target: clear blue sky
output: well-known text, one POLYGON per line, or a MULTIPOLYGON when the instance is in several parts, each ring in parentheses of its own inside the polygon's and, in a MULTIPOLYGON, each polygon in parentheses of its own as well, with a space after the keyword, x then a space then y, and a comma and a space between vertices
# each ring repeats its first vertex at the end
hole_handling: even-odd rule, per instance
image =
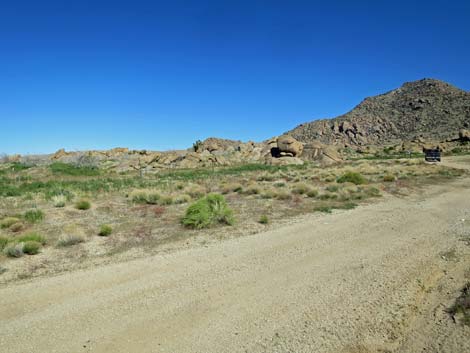
POLYGON ((11 153, 52 152, 62 147, 68 150, 109 148, 117 146, 160 150, 190 147, 193 141, 211 136, 258 141, 280 134, 303 122, 345 113, 366 97, 393 89, 405 82, 427 77, 442 79, 470 91, 470 1, 464 1, 235 1, 222 0, 214 1, 106 1, 94 0, 28 1, 2 1, 0 8, 0 152, 11 153))

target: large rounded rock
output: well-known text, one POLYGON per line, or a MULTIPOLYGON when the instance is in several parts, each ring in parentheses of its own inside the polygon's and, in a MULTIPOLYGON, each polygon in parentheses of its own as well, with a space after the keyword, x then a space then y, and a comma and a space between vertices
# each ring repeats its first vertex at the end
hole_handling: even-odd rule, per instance
POLYGON ((285 152, 283 153, 288 153, 292 154, 293 157, 297 157, 301 155, 303 151, 303 144, 294 138, 288 135, 283 135, 277 139, 277 146, 278 148, 280 153, 285 152))
POLYGON ((470 130, 461 129, 459 132, 459 137, 461 141, 470 141, 470 130))

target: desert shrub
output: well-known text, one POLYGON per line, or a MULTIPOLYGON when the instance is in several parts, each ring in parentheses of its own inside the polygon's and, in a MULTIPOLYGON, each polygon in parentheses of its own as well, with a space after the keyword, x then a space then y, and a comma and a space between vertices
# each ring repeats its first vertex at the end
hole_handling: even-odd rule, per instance
POLYGON ((207 193, 205 188, 201 186, 197 185, 194 185, 187 190, 187 193, 193 198, 200 198, 204 196, 207 193))
POLYGON ((262 224, 267 224, 269 223, 269 219, 267 215, 262 215, 259 220, 258 222, 262 224))
POLYGON ((251 195, 259 194, 261 190, 259 186, 257 185, 250 185, 244 190, 244 194, 251 195))
POLYGON ((291 195, 287 192, 283 191, 280 191, 276 193, 276 198, 280 200, 287 200, 291 199, 291 195))
POLYGON ((242 191, 243 188, 241 184, 235 183, 233 184, 228 184, 224 185, 221 187, 221 191, 223 194, 227 194, 231 192, 238 192, 242 191))
POLYGON ((189 195, 185 194, 181 194, 174 197, 173 202, 175 204, 182 204, 187 203, 191 201, 191 197, 189 195))
POLYGON ((277 194, 275 191, 271 190, 265 190, 259 195, 264 199, 268 199, 275 198, 277 194))
POLYGON ((231 225, 234 223, 233 212, 228 206, 223 195, 217 194, 210 194, 205 197, 200 199, 188 207, 182 220, 182 224, 188 227, 199 229, 209 227, 217 223, 231 225))
POLYGON ((341 176, 337 179, 337 182, 340 183, 350 182, 356 185, 359 185, 364 184, 367 182, 365 178, 359 173, 355 172, 347 172, 341 176))
POLYGON ((81 243, 85 241, 84 237, 80 235, 70 234, 65 234, 60 237, 57 244, 60 247, 66 247, 75 245, 81 243))
POLYGON ((9 239, 5 237, 1 236, 0 237, 0 251, 1 251, 6 247, 9 242, 9 239))
POLYGON ((305 184, 300 183, 293 186, 292 193, 302 195, 302 194, 306 194, 309 190, 310 188, 305 184))
POLYGON ((193 143, 193 150, 196 152, 198 152, 203 145, 203 142, 200 140, 198 140, 193 143))
POLYGON ((455 302, 447 311, 450 315, 454 316, 460 314, 462 318, 462 324, 465 325, 470 326, 470 281, 462 288, 461 295, 457 298, 455 302))
POLYGON ((338 197, 338 195, 333 193, 325 193, 320 195, 317 197, 321 200, 337 199, 338 197))
POLYGON ((313 198, 317 197, 319 193, 318 190, 314 189, 312 189, 308 191, 307 194, 308 197, 313 198))
POLYGON ((91 203, 89 201, 85 200, 80 200, 75 204, 75 208, 79 210, 87 210, 91 208, 91 203))
POLYGON ((10 166, 10 170, 11 170, 15 172, 24 170, 32 168, 35 165, 32 165, 24 163, 17 162, 13 162, 10 166))
POLYGON ((374 187, 369 187, 364 190, 365 194, 369 197, 375 197, 380 196, 380 190, 378 188, 374 187))
POLYGON ((38 242, 43 245, 47 244, 46 243, 46 238, 43 236, 37 233, 29 233, 17 238, 17 241, 20 242, 24 242, 33 241, 38 242))
POLYGON ((104 224, 102 225, 101 226, 98 235, 101 236, 107 236, 111 235, 112 231, 112 227, 110 225, 104 224))
POLYGON ((160 198, 159 203, 161 205, 170 205, 174 203, 174 200, 172 196, 170 195, 165 195, 160 198))
POLYGON ((257 181, 273 181, 275 178, 275 176, 271 174, 262 174, 257 177, 257 181))
POLYGON ((23 247, 23 251, 25 254, 32 255, 38 254, 42 244, 36 241, 28 241, 24 243, 23 247))
POLYGON ((328 185, 326 188, 327 191, 332 192, 337 192, 339 190, 339 186, 337 185, 328 185))
POLYGON ((35 210, 30 210, 24 213, 23 218, 27 221, 31 223, 36 223, 42 221, 44 218, 44 214, 41 210, 37 209, 33 209, 35 210))
POLYGON ((332 212, 332 208, 331 206, 321 205, 317 205, 319 206, 315 206, 313 210, 317 212, 330 213, 332 212))
POLYGON ((53 174, 57 174, 75 176, 99 176, 100 172, 98 168, 93 166, 80 166, 66 163, 58 162, 54 162, 49 167, 53 174))
POLYGON ((51 199, 53 206, 59 208, 65 207, 67 201, 67 197, 64 195, 56 195, 51 198, 51 199))
POLYGON ((165 213, 166 210, 165 207, 161 206, 156 206, 153 208, 153 212, 156 217, 160 217, 161 215, 165 213))
POLYGON ((139 190, 137 191, 135 191, 131 192, 130 197, 133 202, 138 203, 147 203, 147 194, 145 191, 139 190))
POLYGON ((19 222, 17 222, 10 226, 9 230, 13 232, 17 233, 15 232, 20 232, 24 227, 23 223, 19 222))
POLYGON ((385 175, 383 178, 383 181, 386 182, 391 182, 395 181, 395 176, 388 174, 389 175, 385 175))
POLYGON ((346 203, 335 205, 334 208, 348 210, 356 208, 358 205, 356 203, 350 202, 346 202, 346 203))
POLYGON ((65 197, 66 201, 70 201, 73 199, 74 195, 70 190, 65 189, 61 187, 52 186, 52 189, 50 189, 46 190, 44 194, 46 200, 54 200, 55 197, 65 197))
POLYGON ((16 243, 11 243, 11 244, 5 247, 4 252, 8 257, 13 257, 18 258, 23 256, 24 254, 23 247, 24 249, 24 243, 18 243, 14 242, 16 243))
POLYGON ((154 205, 158 204, 161 199, 161 195, 157 192, 156 191, 152 191, 147 194, 146 193, 146 198, 144 202, 148 203, 146 204, 150 204, 154 205))
POLYGON ((20 221, 19 218, 13 217, 7 217, 0 221, 0 228, 9 228, 16 223, 17 223, 20 221))

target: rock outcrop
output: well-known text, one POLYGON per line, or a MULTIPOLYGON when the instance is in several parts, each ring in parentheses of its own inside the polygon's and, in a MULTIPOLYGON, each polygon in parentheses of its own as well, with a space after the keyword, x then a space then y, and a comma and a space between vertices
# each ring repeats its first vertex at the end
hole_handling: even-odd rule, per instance
POLYGON ((411 141, 420 136, 427 139, 443 141, 447 139, 454 139, 458 130, 470 123, 470 93, 459 89, 447 83, 432 79, 423 79, 423 80, 407 83, 399 88, 384 94, 366 99, 348 113, 333 119, 318 120, 301 125, 287 133, 303 143, 318 141, 328 145, 349 146, 384 145, 404 141, 411 141))

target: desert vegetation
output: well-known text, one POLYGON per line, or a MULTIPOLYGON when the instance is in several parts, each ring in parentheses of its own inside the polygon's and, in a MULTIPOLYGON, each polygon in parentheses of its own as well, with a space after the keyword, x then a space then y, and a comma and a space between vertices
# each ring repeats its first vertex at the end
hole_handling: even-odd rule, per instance
POLYGON ((463 171, 425 163, 418 159, 386 159, 382 160, 357 160, 327 167, 312 163, 295 166, 276 166, 260 164, 249 164, 226 167, 171 170, 167 169, 151 175, 141 175, 138 171, 122 173, 87 166, 58 163, 36 166, 31 164, 9 163, 0 164, 0 264, 3 268, 2 281, 22 276, 67 269, 91 261, 108 261, 114 256, 141 256, 175 244, 187 242, 199 243, 252 233, 287 222, 293 217, 309 213, 345 212, 365 203, 373 202, 384 194, 405 195, 412 189, 423 187, 428 183, 458 177, 463 171), (25 254, 34 263, 33 270, 24 263, 25 254))

